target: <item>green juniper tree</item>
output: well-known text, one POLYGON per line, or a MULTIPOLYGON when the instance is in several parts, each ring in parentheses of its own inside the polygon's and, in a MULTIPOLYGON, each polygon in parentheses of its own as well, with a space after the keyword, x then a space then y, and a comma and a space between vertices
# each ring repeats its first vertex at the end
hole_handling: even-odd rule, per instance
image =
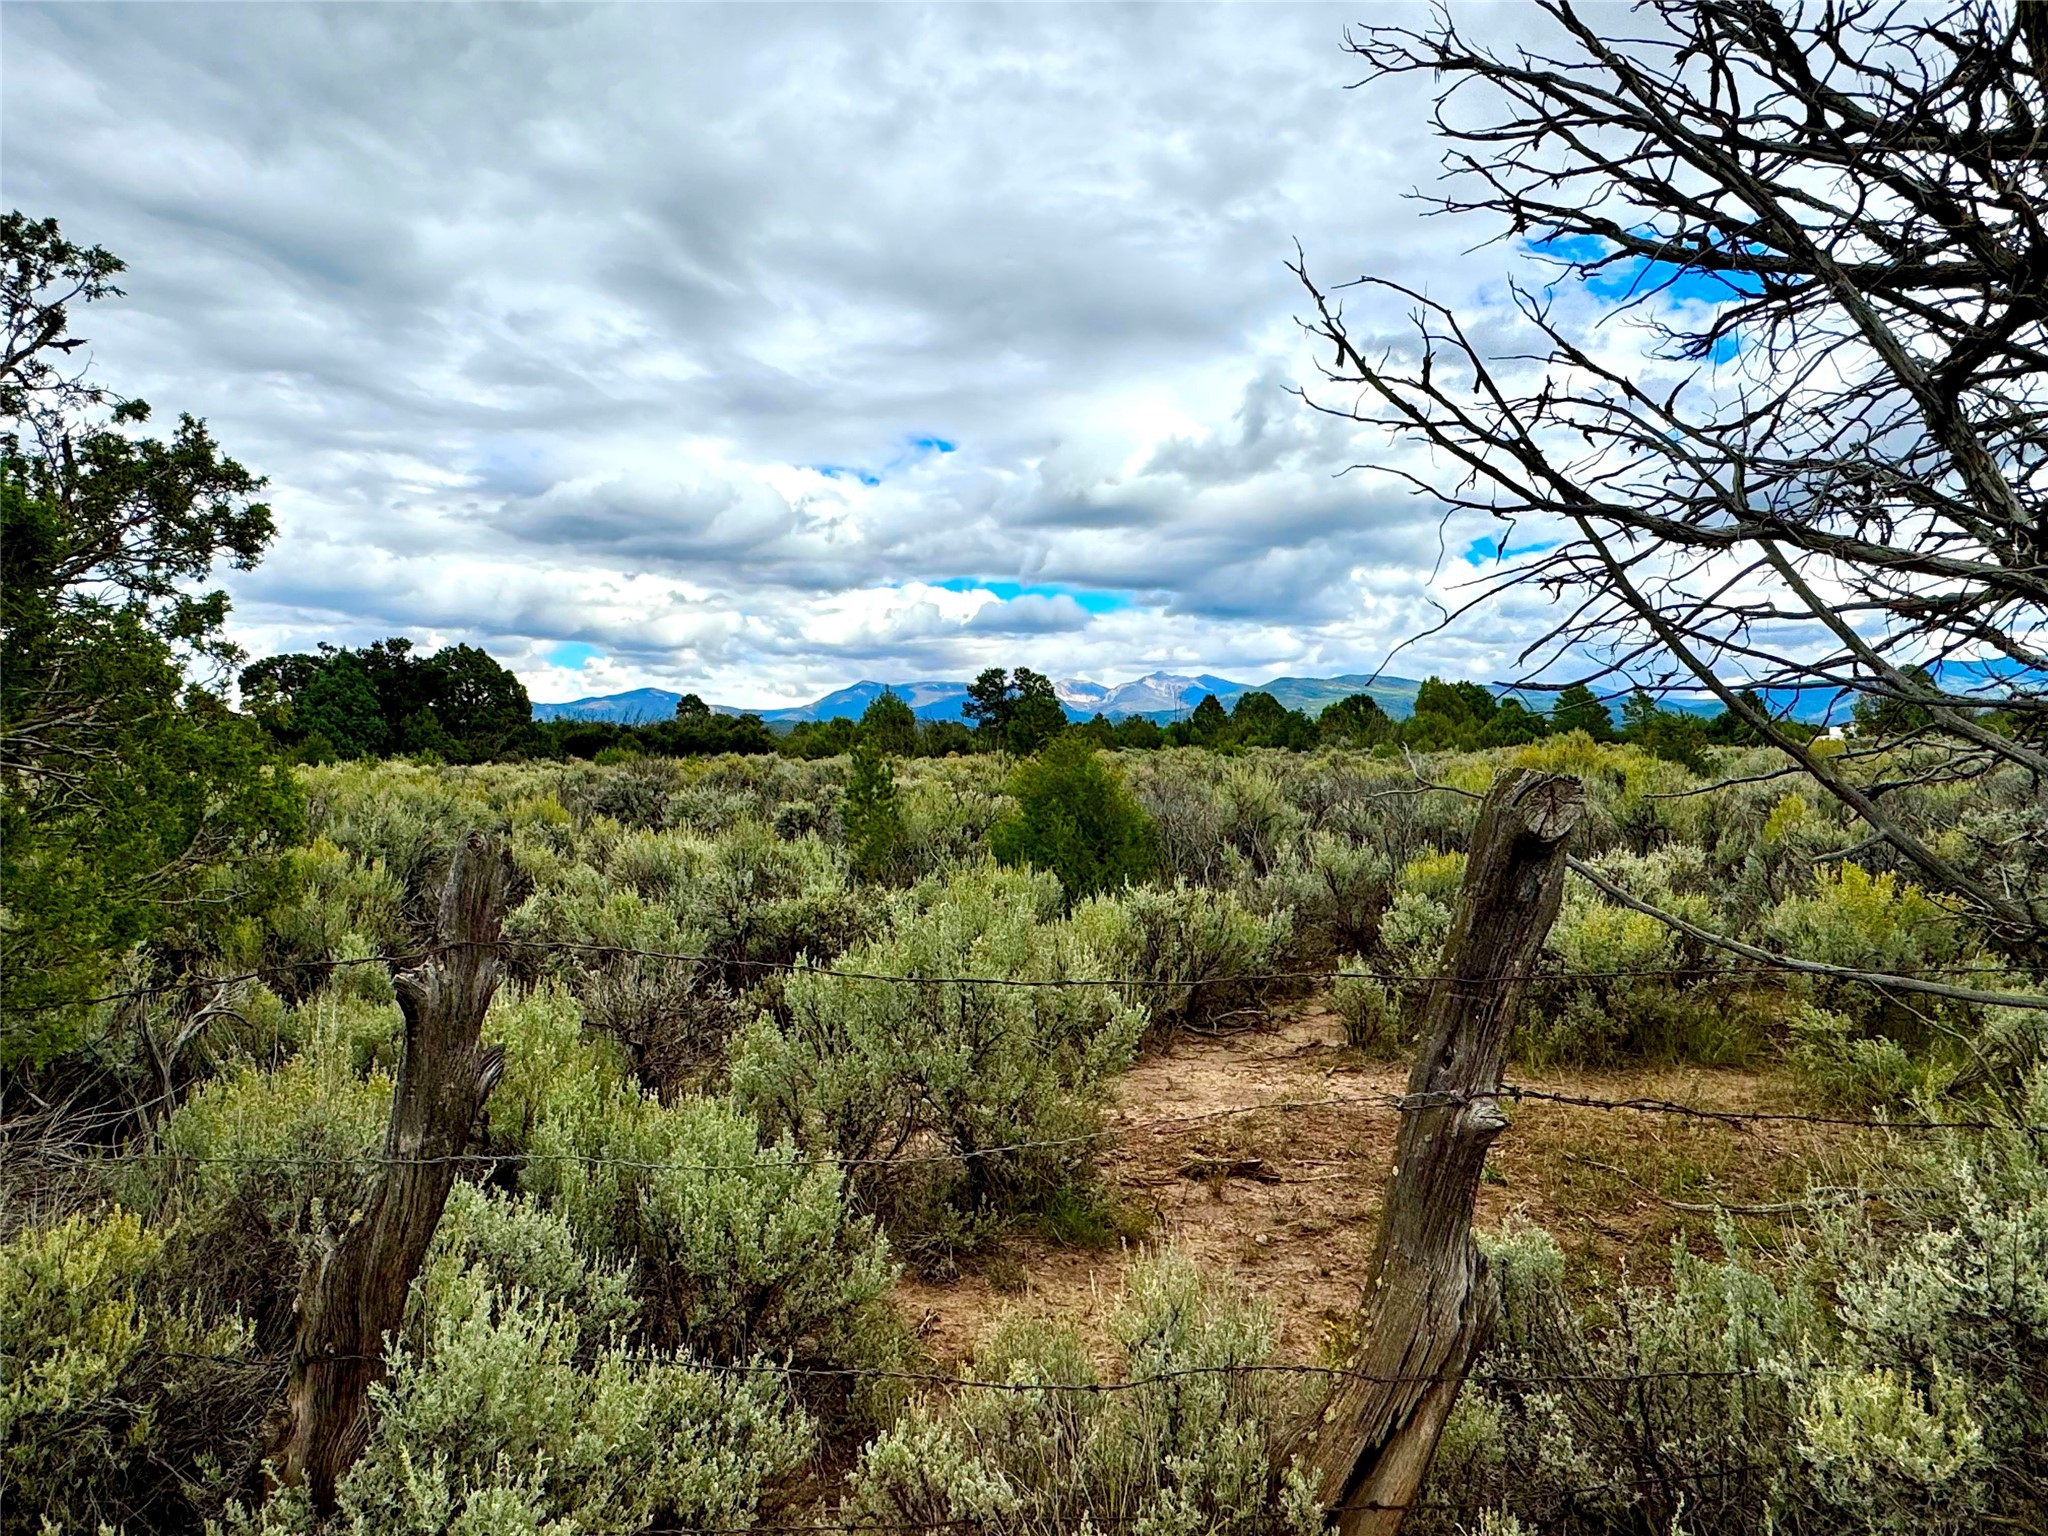
POLYGON ((861 740, 882 754, 900 757, 914 756, 918 746, 918 722, 909 704, 891 690, 885 689, 867 707, 861 716, 858 728, 861 740))
POLYGON ((871 740, 858 741, 851 753, 849 776, 842 804, 842 819, 850 861, 856 874, 871 881, 887 878, 894 870, 904 849, 905 831, 898 792, 891 763, 871 740))
POLYGON ((1012 753, 1023 757, 1035 753, 1065 730, 1068 722, 1050 677, 1020 666, 1013 673, 1014 700, 1005 730, 1005 744, 1012 753))
MULTIPOLYGON (((268 657, 243 669, 240 680, 245 707, 279 741, 309 759, 429 752, 462 761, 482 761, 531 746, 532 710, 526 690, 514 675, 482 649, 459 643, 422 658, 409 638, 391 637, 354 650, 322 644, 316 653, 268 657)), ((694 715, 685 710, 693 695, 678 705, 678 719, 699 722, 713 736, 727 723, 697 701, 694 715)))
POLYGON ((1392 739, 1393 723, 1378 703, 1370 695, 1361 693, 1347 696, 1331 704, 1324 710, 1317 723, 1321 738, 1327 743, 1362 746, 1374 745, 1392 739))
POLYGON ((0 1000, 6 1007, 0 1062, 47 1061, 75 1043, 83 1012, 66 1007, 105 987, 111 967, 142 944, 231 922, 258 890, 267 854, 287 844, 297 827, 297 789, 273 760, 262 732, 229 709, 218 684, 238 653, 225 637, 226 593, 201 589, 219 563, 250 569, 275 533, 260 479, 220 451, 203 422, 185 415, 167 436, 147 435, 148 404, 115 396, 72 365, 71 307, 115 297, 122 263, 105 250, 69 242, 56 224, 11 212, 0 219, 0 297, 7 319, 0 373, 0 880, 0 1000))
POLYGON ((968 688, 962 711, 964 717, 984 740, 998 747, 1003 743, 1013 710, 1014 700, 1008 676, 1004 668, 992 667, 982 671, 968 688))
POLYGON ((1155 831, 1149 818, 1113 765, 1103 759, 1084 736, 1069 734, 1052 741, 1037 758, 1019 765, 1010 784, 1017 808, 989 831, 989 847, 998 861, 1010 865, 1027 864, 1056 873, 1070 903, 1145 877, 1157 863, 1155 831))
POLYGON ((1558 732, 1581 730, 1595 741, 1611 741, 1615 735, 1612 717, 1606 705, 1583 683, 1574 683, 1559 692, 1551 712, 1551 728, 1558 732))

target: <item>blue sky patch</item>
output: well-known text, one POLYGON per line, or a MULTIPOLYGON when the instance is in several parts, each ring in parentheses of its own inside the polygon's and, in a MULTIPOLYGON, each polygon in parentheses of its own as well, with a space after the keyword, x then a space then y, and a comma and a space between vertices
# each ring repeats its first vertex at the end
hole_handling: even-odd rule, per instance
POLYGON ((1027 595, 1048 597, 1068 596, 1090 614, 1102 614, 1130 609, 1134 604, 1133 595, 1127 592, 1082 588, 1059 583, 1023 583, 1007 580, 956 577, 928 584, 957 593, 984 589, 1005 602, 1027 595))
MULTIPOLYGON (((1597 298, 1616 302, 1657 291, 1666 303, 1702 302, 1716 304, 1757 295, 1763 290, 1760 280, 1748 273, 1709 273, 1637 256, 1617 261, 1588 276, 1585 287, 1597 298)), ((1612 249, 1606 241, 1591 235, 1571 235, 1528 241, 1527 248, 1536 255, 1578 263, 1595 261, 1612 249)))
POLYGON ((906 438, 904 450, 893 454, 879 471, 857 466, 836 464, 814 464, 807 467, 827 478, 858 481, 861 485, 872 486, 880 484, 885 475, 898 471, 934 454, 943 455, 957 452, 957 445, 955 441, 933 435, 916 435, 906 438))
POLYGON ((1499 560, 1511 559, 1524 555, 1546 551, 1558 547, 1564 541, 1555 540, 1517 545, 1510 540, 1504 549, 1498 536, 1476 538, 1464 551, 1463 558, 1475 567, 1499 560))
POLYGON ((561 642, 544 653, 545 659, 553 665, 571 669, 580 669, 591 660, 602 659, 603 654, 597 647, 581 642, 561 642))

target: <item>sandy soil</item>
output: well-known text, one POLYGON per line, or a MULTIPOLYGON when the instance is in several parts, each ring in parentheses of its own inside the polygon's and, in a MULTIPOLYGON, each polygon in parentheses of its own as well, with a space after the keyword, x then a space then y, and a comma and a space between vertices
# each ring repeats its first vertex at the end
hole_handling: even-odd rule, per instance
MULTIPOLYGON (((1264 1299, 1280 1317, 1283 1354, 1305 1361, 1355 1316, 1375 1239, 1380 1193, 1389 1174, 1397 1114, 1385 1100, 1405 1088, 1406 1066, 1364 1061, 1342 1044, 1342 1025, 1322 1004, 1309 1004, 1244 1034, 1180 1038, 1143 1058, 1120 1082, 1111 1120, 1125 1131, 1099 1158, 1103 1179, 1146 1230, 1145 1242, 1170 1242, 1264 1299), (1300 1104, 1190 1123, 1152 1123, 1256 1104, 1300 1104)), ((1529 1103, 1494 1148, 1476 1219, 1483 1229, 1516 1219, 1534 1220, 1560 1238, 1584 1284, 1626 1272, 1652 1280, 1666 1267, 1672 1239, 1710 1248, 1716 1205, 1771 1203, 1804 1189, 1819 1167, 1820 1144, 1789 1127, 1734 1128, 1655 1115, 1625 1114, 1529 1103)), ((960 1363, 992 1320, 1009 1308, 1074 1318, 1095 1342, 1128 1252, 1019 1238, 946 1285, 906 1276, 897 1300, 937 1362, 960 1363)), ((1688 1068, 1611 1074, 1513 1072, 1524 1085, 1609 1097, 1652 1096, 1719 1108, 1772 1108, 1781 1100, 1768 1080, 1749 1073, 1688 1068)))

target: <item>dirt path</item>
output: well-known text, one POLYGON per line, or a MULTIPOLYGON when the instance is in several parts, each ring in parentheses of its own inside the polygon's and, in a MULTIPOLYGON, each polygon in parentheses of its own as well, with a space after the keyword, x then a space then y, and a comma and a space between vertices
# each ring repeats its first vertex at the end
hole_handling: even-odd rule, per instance
MULTIPOLYGON (((1380 1192, 1390 1171, 1396 1114, 1385 1098, 1405 1089, 1406 1066, 1365 1062, 1343 1045, 1341 1022, 1314 1003, 1255 1031, 1223 1037, 1183 1037, 1142 1059, 1120 1082, 1111 1122, 1126 1129, 1099 1160, 1104 1179, 1120 1200, 1150 1221, 1145 1242, 1169 1242, 1263 1298, 1280 1318, 1284 1355, 1305 1360, 1355 1316, 1375 1237, 1380 1192), (1151 1124, 1262 1102, 1367 1099, 1194 1122, 1151 1124)), ((1713 1227, 1712 1204, 1772 1201, 1803 1188, 1820 1150, 1792 1131, 1737 1129, 1675 1119, 1529 1104, 1496 1145, 1477 1211, 1482 1229, 1525 1218, 1552 1230, 1573 1257, 1606 1272, 1653 1276, 1666 1267, 1672 1237, 1705 1246, 1713 1227)), ((1007 1308, 1074 1318, 1091 1337, 1116 1292, 1126 1252, 1018 1238, 1001 1255, 946 1285, 906 1278, 897 1299, 935 1357, 948 1365, 966 1358, 978 1336, 1007 1308)), ((1771 1082, 1750 1073, 1679 1067, 1624 1075, 1515 1073, 1530 1086, 1613 1097, 1648 1095, 1721 1108, 1756 1108, 1777 1102, 1771 1082)))

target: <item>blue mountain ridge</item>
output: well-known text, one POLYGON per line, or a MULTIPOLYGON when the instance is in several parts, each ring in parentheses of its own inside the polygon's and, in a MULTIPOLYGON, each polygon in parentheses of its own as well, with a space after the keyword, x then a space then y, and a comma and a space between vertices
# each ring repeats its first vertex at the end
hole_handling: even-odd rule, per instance
MULTIPOLYGON (((1163 723, 1187 715, 1205 697, 1214 695, 1225 707, 1256 687, 1272 693, 1285 706, 1317 715, 1331 702, 1354 693, 1370 692, 1395 719, 1410 715, 1419 683, 1409 679, 1355 675, 1324 679, 1283 677, 1259 686, 1215 676, 1156 673, 1121 685, 1106 686, 1080 680, 1063 680, 1054 684, 1068 717, 1079 722, 1100 713, 1114 720, 1140 714, 1163 723)), ((966 683, 938 680, 896 683, 863 680, 803 705, 747 711, 733 705, 711 704, 720 714, 754 713, 771 726, 860 716, 886 688, 906 700, 918 718, 928 720, 965 719, 966 683)), ((644 688, 624 693, 532 706, 535 719, 575 719, 637 723, 670 718, 681 695, 664 689, 644 688)))
MULTIPOLYGON (((1411 715, 1419 681, 1386 675, 1347 674, 1324 678, 1285 676, 1260 684, 1245 684, 1214 675, 1156 672, 1124 684, 1107 686, 1083 680, 1060 680, 1054 683, 1068 717, 1079 722, 1100 713, 1113 720, 1140 714, 1163 723, 1185 716, 1207 695, 1227 707, 1254 688, 1272 694, 1283 706, 1316 716, 1337 699, 1360 693, 1370 694, 1393 719, 1411 715)), ((736 705, 712 704, 713 711, 728 715, 753 713, 772 726, 859 716, 886 689, 907 700, 918 719, 962 719, 967 690, 965 682, 938 680, 898 683, 863 680, 803 705, 747 711, 736 705)), ((637 724, 671 718, 682 695, 655 687, 532 707, 536 720, 577 719, 637 724)), ((1849 703, 1833 690, 1766 689, 1763 695, 1772 708, 1813 723, 1838 722, 1847 718, 1849 703)), ((1998 662, 1950 662, 1935 667, 1943 684, 1961 693, 2010 679, 2016 669, 1998 662)), ((1719 700, 1706 695, 1673 693, 1660 700, 1666 708, 1709 715, 1720 712, 1719 700)), ((1520 694, 1531 709, 1548 710, 1549 694, 1520 694)), ((1618 716, 1619 699, 1609 701, 1618 716)))
MULTIPOLYGON (((1283 706, 1317 716, 1338 699, 1360 693, 1370 694, 1394 720, 1410 716, 1420 683, 1413 679, 1352 674, 1326 678, 1282 677, 1255 686, 1211 675, 1157 674, 1112 688, 1076 680, 1056 683, 1068 719, 1080 722, 1100 713, 1113 720, 1142 715, 1163 724, 1186 716, 1207 695, 1227 707, 1254 689, 1272 694, 1283 706)), ((886 688, 906 700, 922 720, 964 720, 965 683, 936 680, 889 684, 865 679, 803 705, 749 710, 729 704, 711 704, 713 711, 724 715, 755 714, 769 725, 787 728, 801 722, 859 717, 886 688)), ((654 687, 622 693, 532 706, 537 720, 570 719, 638 724, 671 718, 681 694, 654 687)), ((1667 707, 1709 714, 1719 711, 1717 700, 1673 696, 1664 701, 1667 707)), ((1819 719, 1828 715, 1827 700, 1819 699, 1794 711, 1801 718, 1819 719)), ((1525 696, 1531 708, 1547 709, 1547 697, 1525 696)))

